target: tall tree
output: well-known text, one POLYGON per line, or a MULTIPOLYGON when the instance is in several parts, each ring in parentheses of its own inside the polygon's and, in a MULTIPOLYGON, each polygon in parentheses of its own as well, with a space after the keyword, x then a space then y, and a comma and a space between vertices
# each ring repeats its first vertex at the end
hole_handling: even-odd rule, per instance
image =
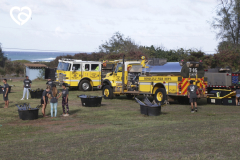
POLYGON ((217 7, 217 16, 215 17, 214 18, 212 23, 211 24, 214 29, 216 29, 217 37, 217 39, 221 39, 221 41, 226 41, 235 44, 239 44, 240 42, 240 0, 217 0, 219 1, 219 5, 217 7))
POLYGON ((127 53, 133 51, 137 51, 139 48, 139 46, 130 38, 129 37, 125 38, 124 35, 119 32, 116 32, 110 39, 103 44, 99 46, 99 48, 100 52, 110 54, 110 53, 114 54, 123 53, 127 53))
POLYGON ((1 42, 0 44, 0 67, 4 67, 5 66, 5 62, 7 59, 7 57, 5 57, 1 47, 1 42))

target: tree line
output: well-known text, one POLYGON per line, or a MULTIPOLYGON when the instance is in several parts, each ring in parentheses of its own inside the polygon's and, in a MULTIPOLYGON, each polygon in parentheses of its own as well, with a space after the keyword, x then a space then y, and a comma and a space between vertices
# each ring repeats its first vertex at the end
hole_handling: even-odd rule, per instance
POLYGON ((178 62, 182 60, 187 61, 202 61, 205 69, 219 67, 224 67, 228 66, 233 68, 233 70, 237 70, 240 66, 238 60, 240 47, 235 46, 237 45, 232 45, 225 43, 221 43, 218 47, 215 54, 207 54, 200 50, 194 49, 185 49, 181 48, 176 50, 168 50, 163 47, 150 46, 150 47, 138 45, 131 39, 129 37, 125 38, 121 33, 117 32, 107 41, 99 46, 99 51, 91 54, 83 53, 79 53, 74 55, 60 56, 53 61, 48 64, 49 67, 56 67, 59 59, 63 58, 76 59, 80 59, 86 61, 90 61, 114 60, 121 59, 125 54, 126 59, 131 60, 136 60, 141 58, 141 56, 145 56, 147 58, 166 58, 168 62, 178 62))

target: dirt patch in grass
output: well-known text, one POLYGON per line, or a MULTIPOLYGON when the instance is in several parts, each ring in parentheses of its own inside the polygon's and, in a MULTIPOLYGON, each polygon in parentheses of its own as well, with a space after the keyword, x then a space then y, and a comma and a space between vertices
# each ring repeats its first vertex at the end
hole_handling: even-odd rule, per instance
POLYGON ((105 126, 107 125, 99 124, 89 124, 79 123, 79 119, 68 119, 73 117, 61 117, 57 119, 49 117, 50 118, 43 118, 35 120, 30 121, 26 121, 26 123, 22 123, 18 121, 17 120, 14 124, 13 122, 8 124, 10 126, 33 126, 38 127, 42 127, 46 128, 42 130, 39 132, 38 130, 38 133, 45 132, 43 133, 48 133, 52 132, 54 133, 58 133, 66 131, 73 131, 80 130, 95 129, 100 128, 105 126))

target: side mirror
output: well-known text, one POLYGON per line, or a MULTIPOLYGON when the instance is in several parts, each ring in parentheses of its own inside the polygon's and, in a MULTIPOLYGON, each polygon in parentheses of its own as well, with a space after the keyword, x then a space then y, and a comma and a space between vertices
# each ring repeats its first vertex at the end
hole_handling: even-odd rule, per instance
POLYGON ((72 68, 73 72, 75 72, 75 67, 72 68))
POLYGON ((112 64, 112 74, 114 71, 114 66, 116 65, 112 64))

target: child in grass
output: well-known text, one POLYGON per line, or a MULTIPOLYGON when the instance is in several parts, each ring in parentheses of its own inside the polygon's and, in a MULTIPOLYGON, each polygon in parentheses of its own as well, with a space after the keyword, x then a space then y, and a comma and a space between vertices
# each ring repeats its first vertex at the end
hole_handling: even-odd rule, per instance
POLYGON ((66 85, 64 82, 62 85, 63 90, 62 91, 62 104, 63 112, 63 116, 69 116, 69 112, 68 99, 69 92, 67 88, 66 89, 66 85), (66 104, 67 114, 65 111, 65 106, 66 104))
POLYGON ((45 110, 47 106, 48 100, 48 94, 50 90, 51 87, 48 85, 46 89, 43 91, 41 99, 42 111, 43 117, 47 117, 45 114, 45 110))
POLYGON ((51 112, 51 117, 53 117, 53 107, 55 111, 55 118, 57 115, 57 108, 58 100, 61 95, 57 89, 55 84, 53 84, 51 90, 48 95, 49 99, 52 99, 50 100, 51 112))

